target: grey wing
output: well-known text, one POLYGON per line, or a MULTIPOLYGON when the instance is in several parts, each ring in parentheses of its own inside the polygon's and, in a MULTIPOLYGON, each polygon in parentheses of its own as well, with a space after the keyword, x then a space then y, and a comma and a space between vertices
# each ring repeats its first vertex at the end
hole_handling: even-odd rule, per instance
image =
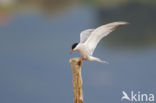
POLYGON ((111 32, 115 30, 115 29, 121 25, 129 24, 126 22, 121 22, 123 21, 119 22, 115 22, 104 25, 103 25, 99 27, 94 30, 86 41, 85 44, 87 48, 88 46, 88 50, 90 53, 90 55, 92 55, 94 51, 94 50, 101 39, 106 36, 111 32))
POLYGON ((88 38, 94 30, 95 29, 89 29, 82 31, 80 34, 80 43, 84 43, 88 38))

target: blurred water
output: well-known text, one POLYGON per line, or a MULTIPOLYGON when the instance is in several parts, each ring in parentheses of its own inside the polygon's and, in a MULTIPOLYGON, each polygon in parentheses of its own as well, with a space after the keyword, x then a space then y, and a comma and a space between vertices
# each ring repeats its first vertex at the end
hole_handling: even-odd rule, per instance
MULTIPOLYGON (((0 102, 3 103, 55 103, 55 102, 59 103, 64 102, 69 103, 73 102, 72 87, 72 73, 69 64, 69 59, 73 57, 79 56, 77 52, 71 56, 69 53, 72 43, 79 42, 79 34, 83 29, 93 28, 106 23, 120 20, 124 20, 132 22, 131 25, 120 28, 104 39, 97 48, 94 55, 109 62, 109 65, 91 62, 84 62, 82 70, 83 77, 84 99, 84 103, 107 102, 111 103, 120 102, 121 94, 123 90, 128 91, 134 90, 143 92, 144 93, 152 93, 156 94, 156 85, 155 81, 156 75, 155 65, 156 57, 155 53, 156 51, 154 29, 147 30, 155 25, 155 23, 152 24, 150 19, 148 25, 144 24, 145 26, 141 26, 140 22, 136 23, 139 18, 135 20, 128 15, 124 16, 127 18, 114 17, 120 13, 115 14, 116 8, 112 9, 109 8, 104 11, 101 9, 90 6, 82 5, 73 6, 73 7, 59 16, 47 18, 45 15, 38 12, 18 12, 13 15, 10 22, 0 27, 0 92, 0 102), (145 31, 144 35, 141 35, 141 30, 145 31), (115 18, 111 20, 111 15, 115 18), (141 37, 136 40, 137 36, 141 37), (100 18, 104 16, 104 20, 100 18), (136 27, 138 31, 134 31, 136 27), (144 41, 141 41, 143 37, 144 41)), ((127 13, 121 12, 121 16, 127 13)), ((152 18, 155 14, 148 17, 152 18)), ((132 12, 131 15, 136 16, 132 12)))

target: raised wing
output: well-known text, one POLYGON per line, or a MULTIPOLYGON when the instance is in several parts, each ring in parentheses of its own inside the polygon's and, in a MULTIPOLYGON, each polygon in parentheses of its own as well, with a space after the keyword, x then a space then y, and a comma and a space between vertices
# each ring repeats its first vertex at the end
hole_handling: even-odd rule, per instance
POLYGON ((111 32, 115 30, 115 29, 121 25, 129 24, 127 23, 129 22, 124 22, 120 21, 122 22, 115 22, 104 25, 101 26, 95 29, 88 38, 85 43, 86 47, 88 47, 88 50, 91 56, 93 54, 94 50, 101 39, 106 36, 111 32))
POLYGON ((84 43, 95 29, 89 29, 82 31, 80 34, 80 43, 84 43))

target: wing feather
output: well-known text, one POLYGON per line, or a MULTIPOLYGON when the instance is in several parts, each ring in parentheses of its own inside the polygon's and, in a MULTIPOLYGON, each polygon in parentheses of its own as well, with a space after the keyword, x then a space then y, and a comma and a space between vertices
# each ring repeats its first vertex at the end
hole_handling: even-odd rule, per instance
POLYGON ((80 43, 84 43, 95 29, 89 29, 82 31, 80 34, 80 43))
POLYGON ((104 25, 101 26, 95 29, 90 35, 84 44, 86 45, 87 48, 88 46, 88 50, 90 53, 90 55, 92 55, 94 51, 94 50, 101 39, 106 36, 111 32, 115 30, 115 29, 121 25, 129 24, 127 23, 129 22, 125 22, 119 21, 121 22, 115 22, 104 25))

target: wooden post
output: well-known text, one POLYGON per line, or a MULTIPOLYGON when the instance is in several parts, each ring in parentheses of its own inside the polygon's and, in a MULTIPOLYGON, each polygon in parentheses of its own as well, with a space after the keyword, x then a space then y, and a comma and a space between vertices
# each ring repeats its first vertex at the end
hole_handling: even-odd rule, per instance
POLYGON ((74 99, 74 103, 83 103, 83 97, 82 82, 82 77, 81 72, 82 60, 79 58, 73 58, 71 59, 70 60, 70 64, 72 68, 73 78, 73 91, 74 99))

